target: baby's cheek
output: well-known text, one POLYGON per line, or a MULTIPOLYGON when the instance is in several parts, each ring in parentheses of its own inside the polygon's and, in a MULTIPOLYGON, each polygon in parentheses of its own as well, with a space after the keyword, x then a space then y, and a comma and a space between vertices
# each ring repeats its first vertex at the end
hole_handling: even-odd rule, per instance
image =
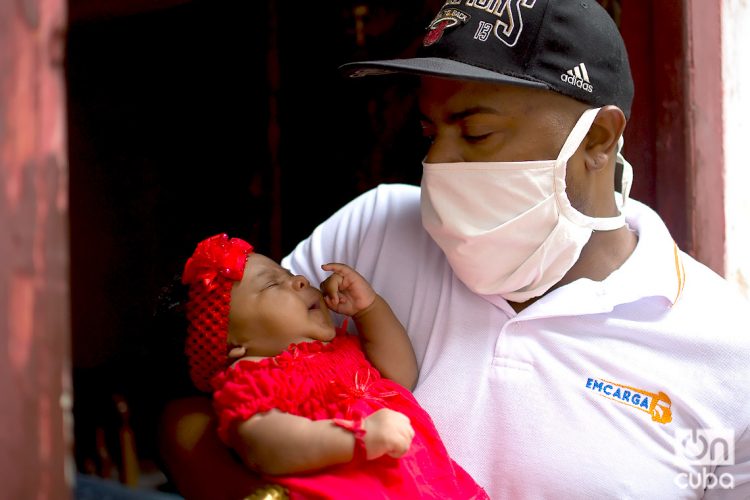
POLYGON ((325 311, 328 313, 326 315, 327 323, 330 327, 334 327, 333 316, 330 311, 325 311))

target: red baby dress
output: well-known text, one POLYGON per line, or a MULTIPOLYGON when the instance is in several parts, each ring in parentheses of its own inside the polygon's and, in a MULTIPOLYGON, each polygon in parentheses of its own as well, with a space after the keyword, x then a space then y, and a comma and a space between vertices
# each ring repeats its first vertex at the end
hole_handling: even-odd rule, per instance
POLYGON ((331 343, 315 342, 292 344, 283 354, 256 362, 247 360, 240 361, 215 377, 214 403, 219 419, 219 435, 227 443, 229 430, 234 423, 248 419, 256 413, 274 409, 314 420, 339 418, 344 419, 363 418, 381 408, 389 408, 407 415, 415 432, 415 436, 407 453, 397 459, 386 456, 371 460, 356 456, 351 462, 308 473, 268 477, 268 481, 286 486, 292 499, 487 499, 487 495, 460 466, 450 458, 429 415, 420 407, 410 392, 395 382, 381 377, 379 373, 365 358, 357 336, 340 333, 331 343))

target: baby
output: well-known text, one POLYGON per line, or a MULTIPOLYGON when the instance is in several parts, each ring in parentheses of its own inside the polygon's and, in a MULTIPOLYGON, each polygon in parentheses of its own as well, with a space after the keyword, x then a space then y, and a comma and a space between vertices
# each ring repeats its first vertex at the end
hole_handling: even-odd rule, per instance
POLYGON ((256 253, 248 242, 222 234, 201 241, 185 266, 182 281, 189 286, 187 354, 193 383, 201 390, 213 392, 221 439, 235 449, 246 465, 287 488, 292 498, 488 498, 483 489, 449 456, 428 414, 420 407, 410 392, 417 379, 417 361, 405 330, 388 305, 355 270, 341 263, 324 264, 322 268, 333 273, 316 290, 305 277, 293 275, 269 258, 256 253), (353 318, 359 335, 352 335, 333 325, 330 310, 353 318))

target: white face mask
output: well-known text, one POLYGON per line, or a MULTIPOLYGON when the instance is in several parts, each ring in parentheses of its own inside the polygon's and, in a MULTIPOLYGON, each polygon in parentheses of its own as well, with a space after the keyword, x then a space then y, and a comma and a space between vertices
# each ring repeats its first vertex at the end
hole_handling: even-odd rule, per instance
MULTIPOLYGON (((522 302, 543 294, 561 279, 578 259, 593 230, 614 230, 625 225, 624 215, 608 218, 592 218, 573 208, 567 196, 565 178, 568 159, 573 155, 590 129, 599 109, 585 111, 569 135, 556 160, 512 162, 423 163, 421 210, 424 227, 446 255, 451 267, 464 284, 477 294, 498 294, 511 301, 522 302)), ((623 204, 626 199, 632 177, 630 165, 620 156, 618 147, 618 162, 623 164, 623 204)))

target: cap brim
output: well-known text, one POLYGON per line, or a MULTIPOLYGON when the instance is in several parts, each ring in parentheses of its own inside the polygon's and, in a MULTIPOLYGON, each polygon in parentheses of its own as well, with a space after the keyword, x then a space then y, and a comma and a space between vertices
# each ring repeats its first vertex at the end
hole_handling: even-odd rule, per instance
POLYGON ((532 80, 528 80, 499 73, 449 59, 433 57, 415 58, 354 62, 341 65, 339 69, 343 75, 353 78, 357 78, 369 76, 393 74, 408 74, 422 76, 423 75, 466 80, 474 80, 495 83, 509 84, 535 88, 546 89, 551 88, 545 83, 532 80))

